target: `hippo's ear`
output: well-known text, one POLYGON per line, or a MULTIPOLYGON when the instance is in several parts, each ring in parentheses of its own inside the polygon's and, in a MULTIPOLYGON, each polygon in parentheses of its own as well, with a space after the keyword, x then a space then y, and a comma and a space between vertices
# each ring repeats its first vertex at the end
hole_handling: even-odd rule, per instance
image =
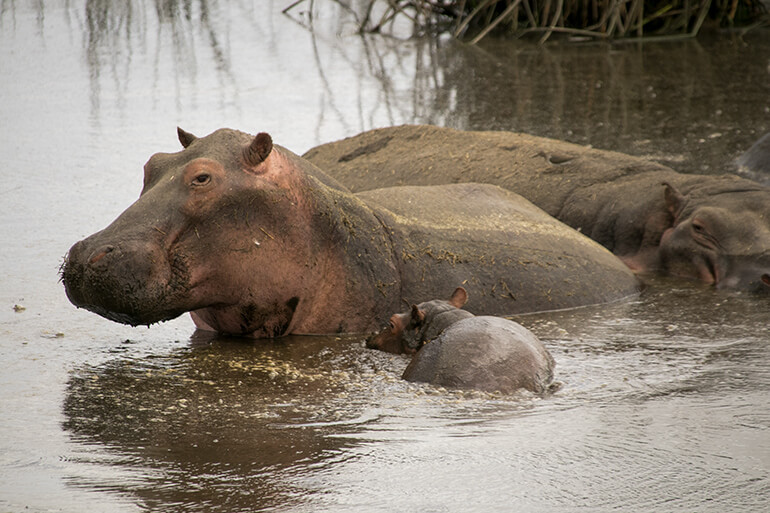
POLYGON ((179 127, 177 127, 177 132, 178 138, 183 147, 183 148, 187 148, 191 143, 197 139, 196 136, 186 131, 179 127))
POLYGON ((449 300, 449 304, 457 308, 462 308, 468 299, 467 291, 462 287, 457 287, 453 293, 449 300))
POLYGON ((685 197, 672 185, 666 182, 663 182, 664 190, 664 198, 666 207, 669 212, 674 218, 676 221, 685 203, 685 197))
POLYGON ((414 326, 421 326, 424 321, 425 317, 425 313, 419 309, 418 305, 413 304, 411 311, 411 321, 414 326))
POLYGON ((244 158, 248 166, 256 166, 265 160, 269 155, 273 148, 272 137, 268 134, 263 132, 258 134, 252 141, 250 145, 244 149, 244 158))

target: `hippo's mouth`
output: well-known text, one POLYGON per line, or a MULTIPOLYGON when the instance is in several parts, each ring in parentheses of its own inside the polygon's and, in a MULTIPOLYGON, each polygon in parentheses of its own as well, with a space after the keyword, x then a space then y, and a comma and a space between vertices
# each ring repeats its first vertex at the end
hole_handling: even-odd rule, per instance
POLYGON ((60 278, 64 285, 67 296, 75 306, 88 310, 110 320, 131 326, 148 325, 175 318, 189 310, 184 303, 190 288, 189 272, 183 258, 174 258, 170 262, 160 251, 142 254, 140 258, 136 253, 127 251, 120 245, 110 247, 109 251, 103 250, 90 251, 80 242, 73 246, 65 257, 60 270, 60 278))
POLYGON ((770 293, 770 275, 764 262, 766 258, 753 255, 746 256, 742 255, 738 256, 714 256, 708 255, 693 259, 692 265, 695 274, 681 273, 682 277, 693 277, 704 283, 712 285, 716 288, 728 290, 739 290, 752 293, 766 294, 770 293))
POLYGON ((714 285, 715 286, 719 286, 721 281, 719 269, 712 259, 705 257, 703 261, 696 265, 700 280, 705 283, 714 285))

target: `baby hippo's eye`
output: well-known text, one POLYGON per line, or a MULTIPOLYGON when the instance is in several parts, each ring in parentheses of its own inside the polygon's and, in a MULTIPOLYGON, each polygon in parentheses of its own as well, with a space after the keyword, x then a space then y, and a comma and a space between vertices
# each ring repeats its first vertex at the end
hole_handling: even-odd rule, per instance
POLYGON ((210 175, 205 173, 201 173, 201 174, 196 175, 193 180, 191 185, 196 186, 202 186, 206 185, 211 182, 211 177, 210 175))

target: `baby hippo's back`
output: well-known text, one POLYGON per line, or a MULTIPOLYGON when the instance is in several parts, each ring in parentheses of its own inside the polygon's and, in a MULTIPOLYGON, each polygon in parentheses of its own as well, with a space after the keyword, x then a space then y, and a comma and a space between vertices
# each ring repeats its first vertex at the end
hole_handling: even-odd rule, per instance
POLYGON ((403 379, 414 382, 426 382, 441 386, 494 392, 511 393, 522 388, 538 394, 546 394, 553 379, 554 359, 535 335, 519 324, 503 318, 488 316, 478 316, 463 319, 450 325, 436 338, 426 344, 415 356, 404 372, 403 379))

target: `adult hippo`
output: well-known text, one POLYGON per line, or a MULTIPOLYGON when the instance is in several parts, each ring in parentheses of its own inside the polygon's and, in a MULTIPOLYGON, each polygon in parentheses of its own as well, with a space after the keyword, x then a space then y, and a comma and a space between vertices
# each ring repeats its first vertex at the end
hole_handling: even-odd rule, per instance
POLYGON ((462 282, 476 296, 470 306, 480 313, 501 314, 566 308, 617 300, 639 291, 636 279, 611 253, 514 194, 494 186, 474 184, 432 187, 400 187, 354 195, 307 161, 274 144, 268 133, 255 136, 224 128, 200 139, 180 129, 178 133, 183 152, 153 155, 145 165, 144 184, 139 199, 105 229, 72 246, 62 267, 62 279, 71 302, 114 321, 134 325, 149 324, 173 318, 189 311, 197 327, 223 333, 259 337, 300 334, 372 331, 383 314, 396 310, 403 300, 446 293, 447 288, 462 282))
POLYGON ((495 184, 519 193, 547 212, 608 248, 635 271, 657 271, 696 279, 722 287, 770 293, 770 188, 733 175, 711 176, 682 174, 653 162, 621 154, 518 133, 461 131, 431 126, 400 126, 369 131, 357 136, 311 149, 304 156, 355 191, 402 184, 424 185, 463 182, 478 182, 495 184))
POLYGON ((543 394, 548 391, 553 380, 554 359, 536 336, 519 324, 501 317, 475 316, 462 308, 468 299, 467 290, 458 286, 448 300, 432 300, 411 306, 411 310, 393 315, 388 326, 366 343, 368 347, 390 352, 415 354, 402 376, 406 381, 431 383, 435 385, 495 392, 511 393, 523 388, 538 394, 543 394))

